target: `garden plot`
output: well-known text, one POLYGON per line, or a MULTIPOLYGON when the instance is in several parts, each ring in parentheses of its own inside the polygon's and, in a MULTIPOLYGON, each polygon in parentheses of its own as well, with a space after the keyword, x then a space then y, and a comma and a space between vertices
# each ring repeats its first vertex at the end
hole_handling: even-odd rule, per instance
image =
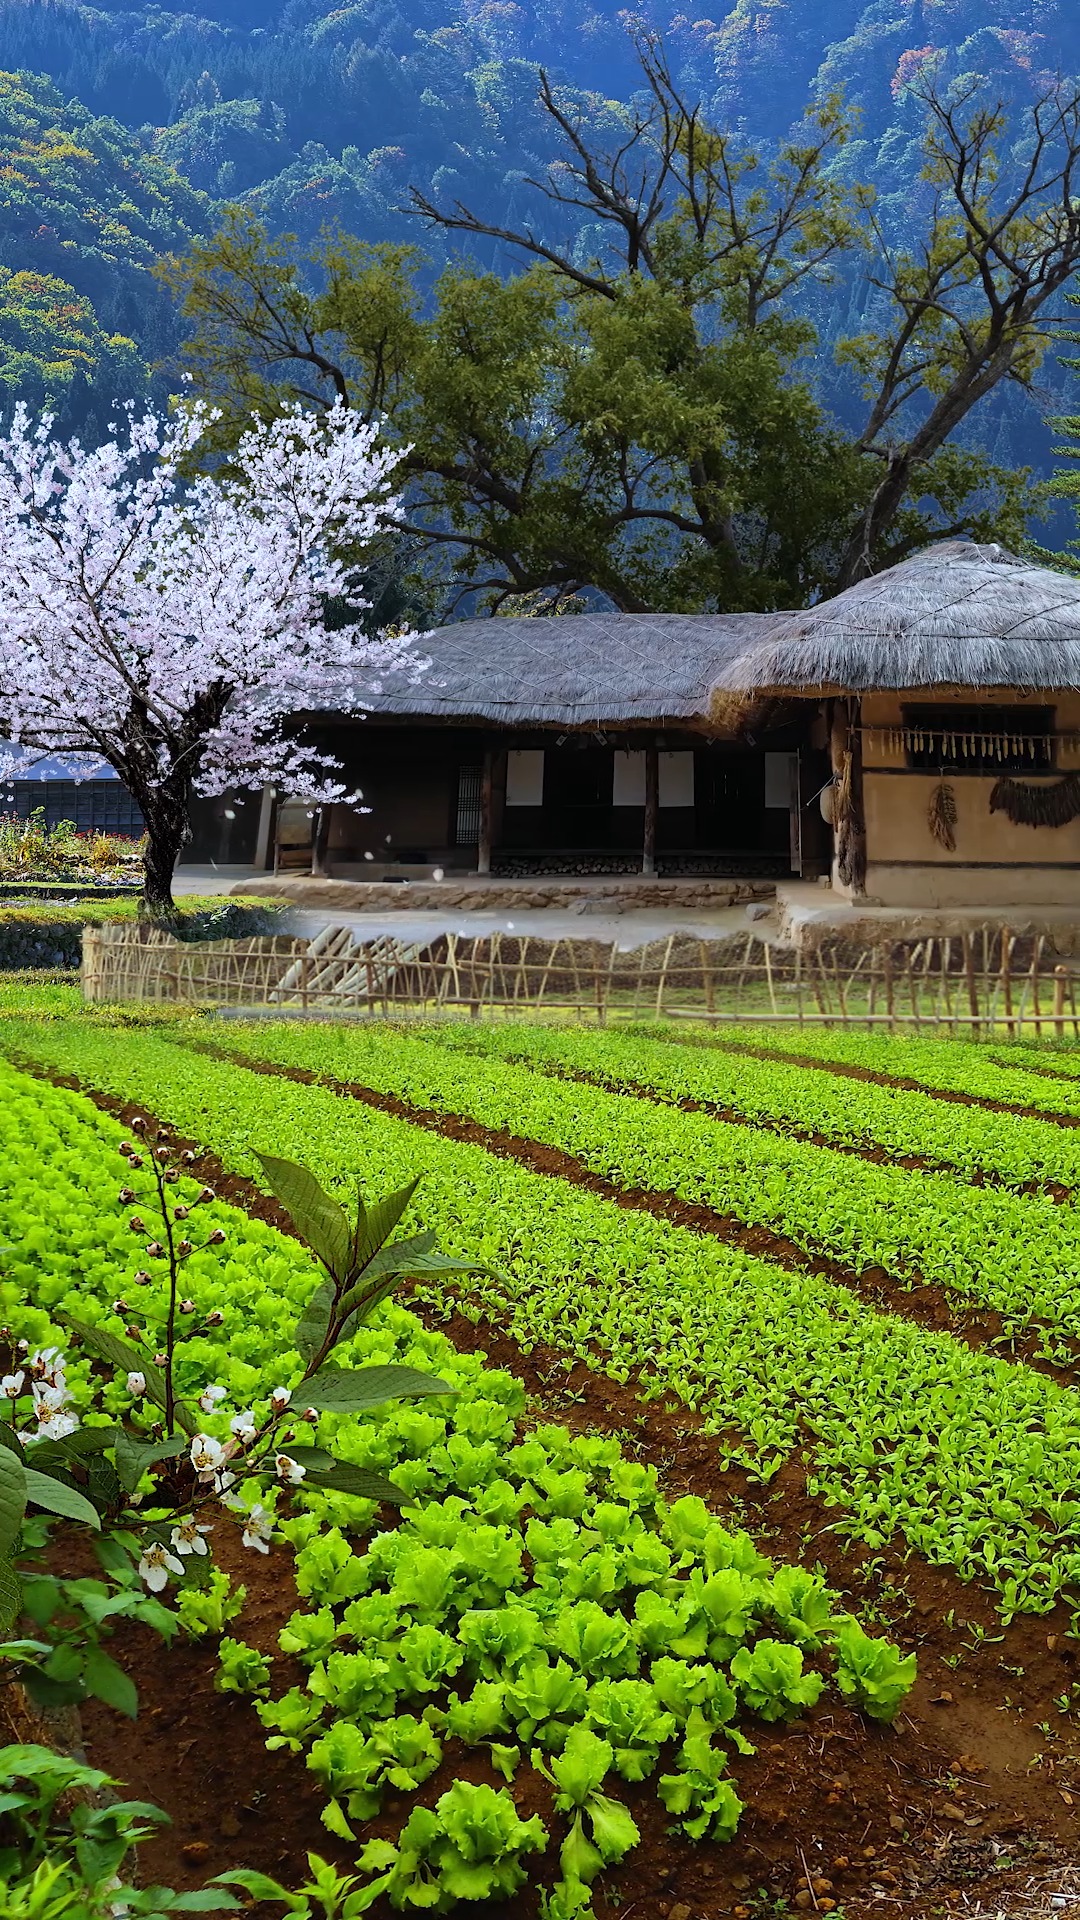
MULTIPOLYGON (((493 1272, 468 1288, 466 1311, 507 1327, 526 1350, 540 1343, 579 1356, 616 1380, 635 1381, 645 1399, 671 1392, 700 1413, 723 1458, 767 1479, 794 1457, 805 1461, 808 1491, 829 1509, 824 1522, 877 1549, 898 1536, 930 1560, 993 1589, 1004 1617, 1073 1603, 1080 1590, 1080 1408, 1073 1393, 1023 1366, 1010 1364, 871 1308, 852 1293, 811 1272, 791 1270, 670 1224, 649 1212, 627 1212, 563 1179, 545 1178, 476 1144, 448 1139, 330 1092, 207 1058, 155 1032, 60 1024, 3 1027, 4 1040, 117 1099, 141 1101, 246 1175, 258 1172, 251 1148, 271 1139, 277 1151, 308 1160, 324 1178, 351 1184, 357 1168, 377 1167, 389 1185, 425 1173, 417 1208, 451 1253, 481 1258, 493 1272)), ((1061 1216, 1051 1202, 1015 1201, 1041 1221, 1061 1216)))
MULTIPOLYGON (((186 1625, 216 1644, 216 1658, 196 1668, 183 1647, 151 1672, 143 1718, 123 1741, 90 1714, 91 1745, 124 1773, 163 1767, 158 1719, 173 1720, 168 1660, 195 1681, 194 1724, 206 1725, 201 1690, 214 1705, 214 1745, 251 1744, 259 1722, 275 1763, 248 1765, 277 1788, 265 1844, 248 1828, 258 1865, 282 1866, 281 1841, 301 1834, 359 1870, 360 1906, 438 1904, 517 1897, 514 1911, 587 1916, 620 1899, 618 1867, 635 1856, 635 1886, 659 1892, 699 1873, 692 1847, 736 1841, 762 1726, 779 1754, 786 1724, 819 1710, 828 1738, 855 1746, 893 1719, 912 1688, 916 1658, 863 1627, 818 1572, 767 1558, 742 1529, 721 1523, 698 1496, 663 1498, 656 1466, 628 1455, 616 1437, 529 1418, 519 1382, 425 1328, 403 1307, 384 1305, 378 1324, 352 1340, 352 1360, 436 1368, 453 1393, 353 1419, 327 1412, 294 1454, 331 1437, 340 1460, 392 1475, 410 1497, 398 1526, 380 1529, 376 1503, 339 1492, 278 1493, 278 1532, 295 1552, 293 1572, 249 1619, 213 1585, 184 1585, 179 1608, 186 1625), (312 1785, 323 1836, 311 1836, 312 1785)), ((122 1128, 83 1097, 0 1069, 0 1227, 11 1254, 0 1288, 0 1310, 35 1345, 65 1344, 72 1312, 121 1339, 133 1315, 153 1342, 160 1290, 135 1263, 148 1257, 116 1196, 122 1128)), ((193 1405, 210 1380, 222 1397, 204 1416, 205 1433, 227 1439, 232 1404, 259 1405, 269 1381, 293 1372, 292 1327, 314 1280, 310 1255, 261 1219, 211 1200, 201 1213, 226 1250, 205 1244, 184 1268, 195 1334, 183 1345, 178 1387, 193 1405)), ((217 1767, 227 1805, 246 1809, 251 1783, 217 1767)), ((80 1359, 68 1376, 75 1408, 89 1407, 89 1361, 80 1359)), ((107 1411, 131 1416, 131 1387, 120 1376, 107 1391, 107 1411)), ((195 1171, 171 1190, 183 1207, 196 1201, 195 1171)), ((197 1839, 185 1852, 215 1866, 218 1847, 197 1839)), ((910 1759, 901 1739, 891 1767, 905 1783, 910 1759)), ((192 1768, 202 1776, 217 1756, 197 1752, 192 1768)), ((727 1870, 739 1878, 747 1856, 734 1851, 727 1870)), ((888 1790, 876 1814, 888 1833, 888 1790)))

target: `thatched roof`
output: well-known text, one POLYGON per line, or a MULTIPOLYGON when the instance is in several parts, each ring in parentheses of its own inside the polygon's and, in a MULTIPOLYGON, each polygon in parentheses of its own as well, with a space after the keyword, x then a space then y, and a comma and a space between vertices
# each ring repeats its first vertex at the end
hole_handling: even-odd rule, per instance
POLYGON ((943 688, 1080 689, 1080 580, 1018 557, 999 546, 950 541, 940 543, 804 612, 769 618, 725 664, 714 681, 714 696, 943 688))
POLYGON ((405 674, 385 676, 378 691, 357 685, 358 698, 373 714, 494 722, 520 727, 557 726, 569 729, 640 725, 700 719, 708 712, 711 689, 725 666, 774 616, 583 613, 533 618, 493 617, 452 623, 423 636, 415 650, 432 665, 413 682, 405 674))

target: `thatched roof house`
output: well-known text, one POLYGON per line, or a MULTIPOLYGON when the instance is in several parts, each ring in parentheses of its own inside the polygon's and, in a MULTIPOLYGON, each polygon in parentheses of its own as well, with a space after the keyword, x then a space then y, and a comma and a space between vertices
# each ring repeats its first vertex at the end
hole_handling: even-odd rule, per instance
POLYGON ((456 622, 423 636, 417 650, 432 662, 419 677, 384 676, 376 691, 359 683, 357 696, 374 714, 455 722, 488 722, 520 728, 609 729, 682 722, 707 730, 711 692, 731 661, 738 657, 753 632, 771 625, 772 616, 580 613, 552 617, 493 617, 456 622))
POLYGON ((336 873, 399 877, 418 869, 473 869, 511 874, 673 872, 691 875, 791 872, 791 783, 796 736, 790 718, 757 740, 726 725, 713 706, 713 688, 731 660, 774 616, 625 615, 587 611, 554 617, 494 617, 453 623, 421 637, 417 651, 431 661, 423 673, 390 675, 355 687, 366 718, 335 717, 329 741, 363 791, 370 813, 337 809, 315 858, 336 873))
POLYGON ((762 621, 718 670, 712 689, 733 693, 835 694, 955 686, 967 689, 1080 688, 1080 578, 1058 573, 996 546, 953 541, 940 543, 806 611, 762 621))
POLYGON ((490 618, 453 624, 423 637, 428 670, 356 687, 367 717, 324 716, 327 740, 364 793, 367 812, 339 808, 323 819, 314 859, 337 873, 378 876, 443 871, 791 876, 830 872, 835 887, 897 905, 1071 902, 1080 876, 1080 580, 994 547, 953 541, 934 546, 804 613, 730 616, 578 614, 544 618, 490 618))
POLYGON ((1080 904, 1080 581, 1000 548, 953 541, 939 544, 827 601, 759 628, 717 674, 711 704, 792 696, 823 713, 829 732, 834 780, 824 800, 834 832, 833 884, 893 906, 1080 904))

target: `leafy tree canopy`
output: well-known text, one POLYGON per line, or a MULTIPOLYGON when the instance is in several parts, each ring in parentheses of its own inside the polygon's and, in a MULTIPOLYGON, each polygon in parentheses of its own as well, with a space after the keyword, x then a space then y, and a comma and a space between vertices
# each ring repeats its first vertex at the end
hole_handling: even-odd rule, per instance
POLYGON ((563 158, 535 182, 537 222, 506 228, 459 202, 448 207, 415 192, 415 208, 433 229, 501 242, 524 261, 505 279, 458 266, 442 273, 428 309, 413 250, 338 238, 304 252, 237 210, 219 234, 167 271, 195 330, 190 356, 198 385, 222 406, 219 445, 229 447, 251 407, 271 418, 285 400, 344 403, 389 423, 412 479, 402 528, 465 594, 562 596, 589 589, 623 610, 737 610, 802 604, 896 560, 938 534, 1021 540, 1028 478, 964 447, 957 433, 1002 380, 1030 387, 1047 345, 1046 309, 1080 261, 1080 97, 1055 89, 1029 115, 1027 165, 1014 170, 1000 156, 1009 129, 1001 113, 971 100, 923 99, 922 224, 910 248, 896 247, 868 190, 842 181, 850 125, 836 100, 819 107, 768 164, 684 100, 655 45, 641 45, 647 100, 622 116, 610 148, 546 79, 542 102, 563 143, 563 158), (856 259, 876 285, 876 321, 838 345, 861 414, 857 428, 838 425, 823 405, 814 377, 819 337, 807 306, 856 259), (580 217, 579 238, 569 246, 556 237, 569 209, 580 217))

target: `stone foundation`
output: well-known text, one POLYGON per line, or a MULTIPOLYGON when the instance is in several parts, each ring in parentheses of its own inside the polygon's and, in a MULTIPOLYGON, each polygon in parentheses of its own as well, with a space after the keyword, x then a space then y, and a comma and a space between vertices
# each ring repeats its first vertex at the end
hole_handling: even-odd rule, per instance
POLYGON ((766 879, 669 879, 619 875, 593 879, 548 877, 513 879, 471 877, 399 882, 354 881, 297 874, 278 874, 246 880, 234 887, 233 892, 284 900, 299 908, 352 913, 363 912, 460 910, 491 913, 550 909, 609 914, 639 911, 716 911, 747 902, 773 899, 776 883, 766 879))

